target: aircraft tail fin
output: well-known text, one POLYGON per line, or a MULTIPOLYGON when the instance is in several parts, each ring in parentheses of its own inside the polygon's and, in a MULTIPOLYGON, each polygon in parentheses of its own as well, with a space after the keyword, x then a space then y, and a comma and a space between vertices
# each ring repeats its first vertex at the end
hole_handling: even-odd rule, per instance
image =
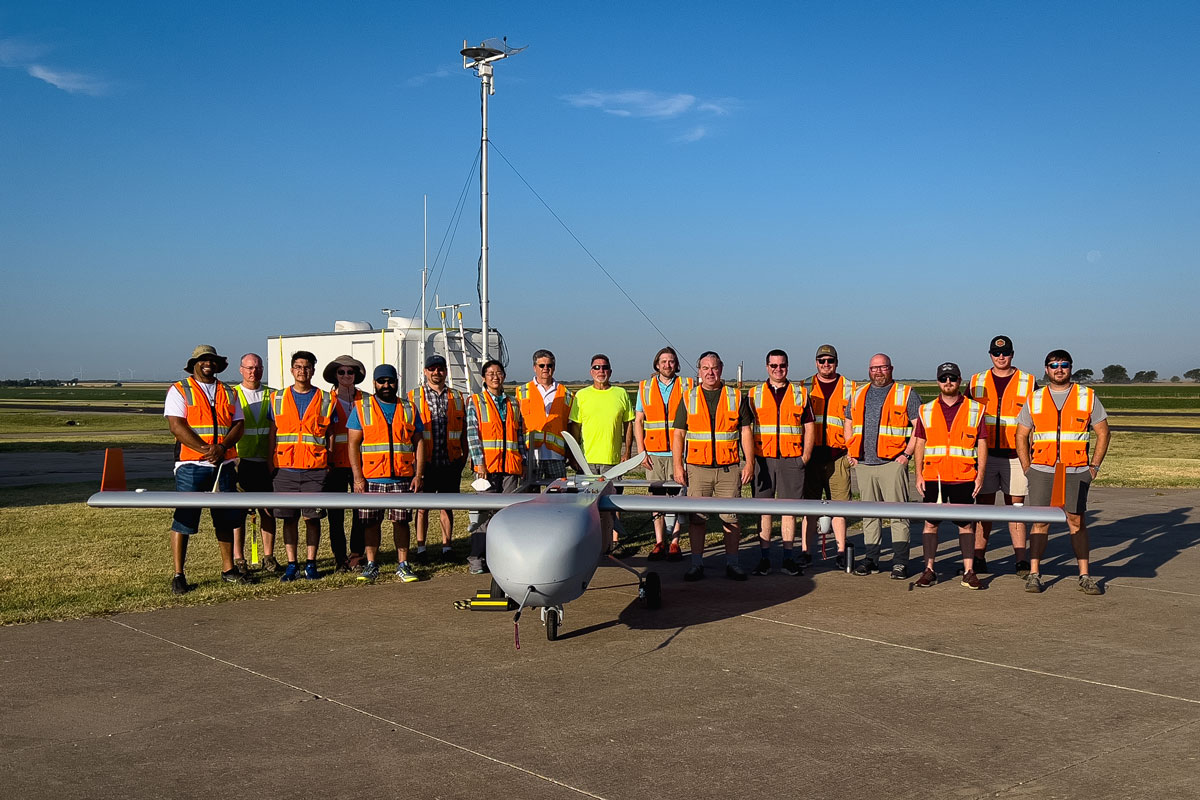
POLYGON ((100 491, 123 491, 127 490, 123 453, 122 448, 106 448, 105 453, 100 491))

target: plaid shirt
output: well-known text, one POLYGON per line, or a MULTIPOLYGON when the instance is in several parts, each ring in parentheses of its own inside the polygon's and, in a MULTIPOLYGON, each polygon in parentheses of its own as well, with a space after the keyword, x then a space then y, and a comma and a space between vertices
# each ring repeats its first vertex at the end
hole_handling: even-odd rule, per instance
POLYGON ((425 401, 429 407, 431 418, 428 423, 432 438, 432 446, 431 463, 436 466, 448 466, 451 462, 448 456, 447 441, 447 412, 449 389, 444 389, 440 394, 432 390, 427 384, 423 384, 421 388, 425 401))

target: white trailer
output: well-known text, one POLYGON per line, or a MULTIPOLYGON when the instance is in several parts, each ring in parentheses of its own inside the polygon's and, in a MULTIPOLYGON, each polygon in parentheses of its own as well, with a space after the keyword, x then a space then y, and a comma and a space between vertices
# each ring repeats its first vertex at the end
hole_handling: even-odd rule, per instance
MULTIPOLYGON (((275 388, 287 387, 293 383, 290 371, 291 354, 299 350, 308 350, 316 356, 317 362, 313 383, 324 390, 332 388, 321 377, 325 366, 340 355, 349 355, 365 364, 367 378, 360 387, 370 392, 373 369, 379 364, 390 364, 398 370, 402 393, 420 385, 423 379, 423 367, 426 356, 436 353, 446 357, 450 386, 461 391, 474 393, 482 388, 480 373, 483 338, 481 329, 464 328, 459 313, 456 327, 447 327, 444 315, 441 328, 423 327, 420 321, 403 317, 389 316, 386 329, 375 329, 367 322, 336 321, 333 332, 285 335, 268 338, 264 382, 275 388)), ((491 330, 492 351, 506 367, 508 360, 503 338, 495 328, 491 330)))

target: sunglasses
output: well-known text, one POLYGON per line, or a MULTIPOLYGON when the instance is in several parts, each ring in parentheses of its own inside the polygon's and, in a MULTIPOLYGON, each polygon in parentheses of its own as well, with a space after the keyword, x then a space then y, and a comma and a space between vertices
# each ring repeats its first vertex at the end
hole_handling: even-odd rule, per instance
POLYGON ((768 368, 773 369, 786 369, 789 365, 785 363, 780 364, 767 364, 768 368))
POLYGON ((375 384, 395 384, 397 383, 396 379, 390 378, 382 378, 380 379, 375 379, 375 384))
POLYGON ((1012 354, 1006 353, 1002 353, 993 351, 989 351, 989 354, 993 357, 1011 357, 1012 354))
POLYGON ((611 367, 608 365, 593 365, 591 368, 592 371, 611 371, 611 367))
POLYGON ((825 357, 816 359, 816 363, 825 365, 830 364, 837 364, 837 359, 825 357))
POLYGON ((953 383, 961 381, 961 376, 957 375, 943 375, 938 378, 938 383, 953 383))
POLYGON ((1050 362, 1045 365, 1049 369, 1071 369, 1072 363, 1068 361, 1058 361, 1056 362, 1050 362))
POLYGON ((539 369, 553 369, 556 365, 553 363, 540 363, 533 365, 539 369))
POLYGON ((357 376, 357 371, 353 369, 338 369, 336 374, 340 376, 357 376))

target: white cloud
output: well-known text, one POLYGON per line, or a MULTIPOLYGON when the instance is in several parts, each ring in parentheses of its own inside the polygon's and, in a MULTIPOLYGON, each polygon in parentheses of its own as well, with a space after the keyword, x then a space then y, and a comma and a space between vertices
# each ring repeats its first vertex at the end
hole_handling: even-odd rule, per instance
POLYGON ((463 72, 460 65, 450 66, 442 65, 432 72, 424 73, 408 78, 405 82, 406 86, 414 87, 423 85, 432 80, 447 78, 463 72))
POLYGON ((69 93, 76 94, 85 94, 91 96, 101 96, 109 92, 110 86, 106 81, 91 75, 55 69, 38 64, 32 64, 27 67, 28 74, 69 93))
POLYGON ((605 91, 589 90, 578 94, 568 95, 563 98, 573 106, 581 108, 595 108, 616 116, 661 119, 667 119, 677 117, 685 113, 695 105, 696 99, 694 95, 683 93, 671 94, 646 90, 633 90, 605 91))
POLYGON ((43 46, 26 42, 13 38, 0 39, 0 64, 11 66, 22 66, 44 55, 49 49, 43 46))
POLYGON ((680 135, 673 140, 682 143, 689 143, 698 141, 706 136, 708 132, 706 127, 702 125, 698 125, 680 135))

